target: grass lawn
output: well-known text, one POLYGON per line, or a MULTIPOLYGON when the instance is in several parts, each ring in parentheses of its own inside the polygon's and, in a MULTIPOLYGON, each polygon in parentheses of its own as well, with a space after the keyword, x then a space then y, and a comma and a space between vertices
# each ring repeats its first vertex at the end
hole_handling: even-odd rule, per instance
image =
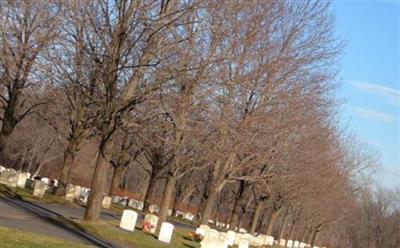
POLYGON ((88 248, 93 246, 84 245, 50 237, 16 229, 8 228, 0 226, 0 247, 5 248, 68 248, 72 247, 81 248, 88 248))
POLYGON ((172 240, 170 244, 167 244, 157 240, 157 236, 143 232, 141 229, 137 228, 132 232, 126 231, 118 228, 118 223, 115 221, 109 221, 107 222, 103 222, 103 224, 81 224, 82 227, 88 232, 92 234, 111 241, 122 245, 127 246, 131 245, 135 247, 142 248, 156 248, 160 247, 187 248, 189 247, 196 248, 200 247, 200 243, 195 242, 185 239, 184 237, 190 230, 179 228, 175 228, 172 240))

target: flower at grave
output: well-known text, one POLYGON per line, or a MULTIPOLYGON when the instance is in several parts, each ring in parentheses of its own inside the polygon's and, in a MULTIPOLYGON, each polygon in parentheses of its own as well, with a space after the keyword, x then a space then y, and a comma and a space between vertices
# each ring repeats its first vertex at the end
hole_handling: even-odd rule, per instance
POLYGON ((194 233, 196 232, 188 232, 184 237, 185 239, 190 240, 196 242, 200 242, 202 240, 202 236, 199 234, 194 233))
POLYGON ((154 228, 154 224, 153 226, 149 221, 144 221, 143 226, 143 231, 148 232, 150 232, 151 229, 154 228))

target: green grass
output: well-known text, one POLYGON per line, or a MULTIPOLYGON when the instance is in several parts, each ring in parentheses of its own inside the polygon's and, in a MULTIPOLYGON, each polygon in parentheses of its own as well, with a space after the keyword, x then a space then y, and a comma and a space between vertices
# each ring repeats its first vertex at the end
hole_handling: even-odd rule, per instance
POLYGON ((115 221, 108 221, 101 224, 81 224, 82 227, 88 232, 94 235, 111 241, 117 243, 121 245, 128 246, 130 245, 135 247, 146 248, 170 247, 173 248, 196 248, 200 247, 200 244, 186 239, 184 237, 190 230, 179 228, 175 228, 171 243, 167 244, 157 240, 157 236, 152 234, 145 233, 141 229, 137 228, 132 232, 122 230, 118 228, 118 223, 115 221))
POLYGON ((0 226, 0 247, 5 248, 68 248, 72 247, 77 248, 88 248, 93 246, 84 245, 50 237, 16 229, 8 228, 0 226))

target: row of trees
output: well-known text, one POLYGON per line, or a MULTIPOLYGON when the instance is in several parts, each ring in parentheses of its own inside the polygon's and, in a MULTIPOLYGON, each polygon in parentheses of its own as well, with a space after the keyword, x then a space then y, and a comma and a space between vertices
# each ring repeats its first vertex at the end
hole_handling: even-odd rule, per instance
POLYGON ((148 177, 143 195, 146 209, 154 195, 161 191, 159 224, 167 219, 168 209, 179 207, 179 202, 190 202, 198 207, 202 223, 206 225, 211 218, 222 218, 220 213, 229 213, 223 221, 230 223, 230 229, 246 225, 251 232, 276 233, 277 222, 282 222, 278 235, 315 243, 320 235, 335 232, 357 203, 357 194, 362 185, 361 172, 374 162, 368 153, 354 148, 354 142, 339 129, 335 119, 336 100, 333 94, 337 85, 335 62, 343 44, 334 37, 332 16, 327 2, 305 1, 262 1, 164 0, 120 1, 98 0, 89 1, 73 0, 25 1, 1 1, 0 10, 1 52, 0 77, 1 107, 0 154, 3 162, 39 174, 43 168, 57 168, 59 183, 56 194, 62 196, 74 170, 81 177, 90 175, 91 192, 84 219, 90 222, 99 220, 103 193, 116 194, 123 185, 141 185, 138 171, 148 177), (291 227, 287 236, 284 231, 289 221, 291 227))

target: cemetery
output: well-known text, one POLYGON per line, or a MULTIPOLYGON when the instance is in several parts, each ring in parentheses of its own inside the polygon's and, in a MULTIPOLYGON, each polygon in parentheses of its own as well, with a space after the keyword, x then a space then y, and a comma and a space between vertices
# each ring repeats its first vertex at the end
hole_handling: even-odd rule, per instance
POLYGON ((400 119, 397 115, 400 104, 398 38, 400 1, 252 0, 0 0, 0 247, 45 248, 61 247, 144 248, 400 248, 400 189, 398 181, 400 119))

